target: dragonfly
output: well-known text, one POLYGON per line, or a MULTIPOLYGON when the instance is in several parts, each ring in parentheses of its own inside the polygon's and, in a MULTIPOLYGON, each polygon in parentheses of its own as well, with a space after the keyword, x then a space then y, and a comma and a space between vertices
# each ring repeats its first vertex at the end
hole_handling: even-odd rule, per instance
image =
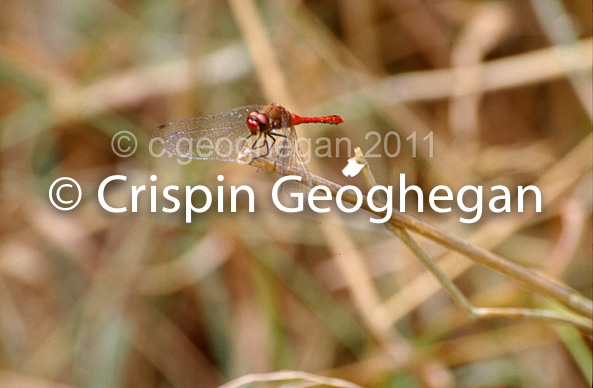
POLYGON ((166 123, 158 126, 152 135, 153 139, 158 137, 166 153, 177 157, 204 160, 215 160, 248 164, 259 158, 267 158, 274 163, 275 171, 284 176, 288 170, 299 170, 303 176, 303 183, 310 185, 309 175, 305 160, 299 146, 294 126, 307 123, 339 124, 344 121, 340 116, 336 115, 312 117, 300 116, 275 103, 264 105, 253 105, 241 107, 217 114, 166 123))

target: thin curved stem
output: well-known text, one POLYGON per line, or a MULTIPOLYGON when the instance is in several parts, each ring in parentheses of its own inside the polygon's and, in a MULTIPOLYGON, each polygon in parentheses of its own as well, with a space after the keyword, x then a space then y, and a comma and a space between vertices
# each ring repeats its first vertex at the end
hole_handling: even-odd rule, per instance
MULTIPOLYGON (((388 222, 391 225, 422 235, 448 248, 459 252, 479 263, 495 270, 515 280, 531 290, 543 295, 556 299, 586 317, 593 317, 593 302, 563 284, 557 283, 485 249, 473 245, 469 242, 418 219, 394 209, 388 222)), ((308 173, 313 185, 322 185, 328 187, 331 192, 335 196, 342 186, 319 176, 308 173)), ((253 166, 274 172, 279 173, 273 162, 266 158, 261 158, 250 162, 253 166)), ((370 209, 366 196, 363 199, 362 208, 371 213, 381 218, 385 217, 386 211, 380 212, 370 209)), ((290 166, 285 166, 283 173, 289 175, 305 176, 305 172, 290 166)), ((357 197, 349 191, 345 191, 342 196, 343 201, 352 204, 357 204, 357 197)), ((587 331, 591 332, 593 329, 589 326, 587 331)))
MULTIPOLYGON (((575 315, 570 315, 548 310, 523 308, 488 308, 474 307, 467 298, 455 285, 410 235, 405 229, 389 224, 385 224, 386 228, 395 235, 399 237, 421 261, 430 272, 434 275, 456 303, 471 319, 480 320, 501 318, 512 319, 534 319, 571 324, 590 334, 593 334, 593 320, 575 315)), ((378 185, 371 169, 364 157, 364 155, 358 147, 355 151, 356 162, 364 165, 361 172, 366 184, 370 188, 378 185)), ((384 196, 382 201, 387 202, 384 196)))

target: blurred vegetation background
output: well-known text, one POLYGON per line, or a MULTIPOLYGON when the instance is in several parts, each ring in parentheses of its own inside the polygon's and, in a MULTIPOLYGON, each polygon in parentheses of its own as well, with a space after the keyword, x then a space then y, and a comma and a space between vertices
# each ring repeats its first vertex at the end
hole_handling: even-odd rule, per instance
MULTIPOLYGON (((360 178, 345 178, 340 173, 355 145, 368 152, 378 140, 366 132, 377 131, 395 151, 395 131, 402 137, 400 154, 387 158, 382 142, 368 159, 380 184, 398 186, 400 173, 427 193, 435 186, 493 185, 538 185, 543 194, 543 212, 484 216, 475 224, 461 225, 458 214, 418 214, 419 218, 572 287, 592 298, 591 210, 592 20, 590 1, 360 0, 271 1, 237 0, 3 0, 0 16, 0 219, 0 385, 8 387, 213 387, 248 374, 284 370, 306 371, 372 387, 591 386, 591 341, 569 326, 530 321, 470 321, 408 250, 380 225, 370 224, 365 213, 326 219, 314 213, 282 214, 268 200, 274 176, 246 165, 205 161, 182 164, 168 157, 154 158, 149 153, 150 133, 159 123, 220 112, 238 106, 275 101, 300 114, 339 114, 347 121, 338 127, 306 126, 297 130, 304 138, 349 138, 352 144, 332 144, 332 158, 315 158, 311 171, 343 184, 364 185, 360 178), (109 214, 98 205, 97 188, 103 179, 114 174, 127 175, 128 181, 107 191, 110 202, 130 205, 132 185, 151 185, 150 174, 158 176, 157 187, 207 185, 216 194, 217 175, 225 175, 224 186, 247 184, 256 190, 256 213, 249 213, 244 202, 235 214, 229 211, 227 194, 224 213, 213 208, 185 224, 183 212, 150 214, 148 197, 143 197, 138 213, 109 214), (52 181, 64 175, 76 179, 84 190, 77 209, 64 213, 52 208, 47 195, 52 181), (139 145, 133 157, 119 158, 111 149, 111 136, 124 129, 134 133, 139 145), (433 132, 433 156, 422 138, 433 132), (407 136, 417 135, 416 156, 407 136)), ((560 308, 555 302, 528 291, 502 276, 423 239, 418 239, 476 306, 560 308)))

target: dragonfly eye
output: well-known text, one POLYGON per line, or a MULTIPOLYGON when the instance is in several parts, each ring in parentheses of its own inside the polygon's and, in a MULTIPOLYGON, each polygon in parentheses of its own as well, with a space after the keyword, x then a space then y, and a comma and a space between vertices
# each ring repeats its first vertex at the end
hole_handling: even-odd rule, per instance
POLYGON ((248 114, 247 122, 246 123, 248 127, 252 134, 254 134, 260 131, 265 131, 269 125, 269 117, 265 114, 260 113, 256 111, 253 111, 248 114))

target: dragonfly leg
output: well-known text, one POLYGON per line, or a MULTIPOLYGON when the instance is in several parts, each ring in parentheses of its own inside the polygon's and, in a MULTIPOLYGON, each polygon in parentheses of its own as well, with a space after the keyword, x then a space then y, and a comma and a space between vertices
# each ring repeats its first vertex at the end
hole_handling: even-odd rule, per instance
MULTIPOLYGON (((250 148, 254 150, 260 147, 261 146, 256 147, 256 145, 261 137, 262 136, 262 132, 259 132, 256 138, 251 145, 251 147, 250 148)), ((251 137, 254 135, 249 135, 246 139, 246 140, 251 137)))
MULTIPOLYGON (((276 134, 269 133, 269 135, 272 140, 271 148, 273 148, 276 142, 276 137, 274 136, 279 136, 285 138, 287 138, 287 136, 282 134, 274 133, 276 134)), ((276 172, 276 164, 278 160, 279 156, 280 157, 283 150, 281 149, 280 151, 274 160, 274 169, 276 172)), ((282 171, 281 175, 284 175, 284 171, 282 171)), ((286 166, 282 166, 283 169, 286 166)))
MULTIPOLYGON (((273 147, 276 141, 276 140, 275 136, 284 137, 282 138, 288 139, 288 137, 287 136, 282 134, 277 133, 275 134, 270 134, 270 136, 273 140, 272 146, 270 147, 273 147)), ((284 151, 284 146, 281 146, 281 148, 278 153, 278 156, 282 155, 284 151)), ((286 141, 282 143, 286 145, 286 141)))
POLYGON ((270 147, 272 150, 275 144, 276 140, 277 139, 273 136, 275 135, 269 134, 269 136, 272 140, 272 144, 268 147, 267 152, 268 155, 269 153, 270 147))
MULTIPOLYGON (((261 148, 265 146, 267 150, 253 159, 257 159, 269 155, 270 150, 273 149, 276 142, 276 136, 279 136, 288 139, 286 135, 275 133, 264 133, 264 139, 263 143, 259 146, 253 148, 261 148), (271 145, 268 141, 269 137, 271 140, 271 145)), ((274 160, 274 170, 276 170, 276 165, 278 158, 282 155, 283 149, 281 149, 277 155, 274 160)))
MULTIPOLYGON (((266 148, 265 152, 262 152, 261 154, 254 158, 255 159, 261 158, 266 156, 269 155, 270 150, 274 145, 276 140, 272 134, 270 133, 265 133, 264 135, 264 139, 263 144, 259 147, 261 147, 265 146, 266 148), (268 138, 269 136, 272 140, 271 146, 268 142, 268 138)), ((274 160, 274 171, 276 171, 276 160, 274 160)))
POLYGON ((265 152, 263 152, 255 158, 253 159, 255 159, 267 156, 269 154, 270 148, 273 147, 275 140, 270 134, 270 138, 271 137, 273 141, 271 146, 269 144, 267 139, 268 137, 268 135, 264 134, 264 139, 262 143, 262 144, 257 147, 253 148, 261 148, 266 147, 266 148, 265 152))
MULTIPOLYGON (((243 148, 247 147, 247 142, 252 136, 253 138, 253 134, 250 134, 250 135, 244 138, 241 143, 241 148, 243 148)), ((251 146, 250 148, 252 148, 251 146)))
MULTIPOLYGON (((264 139, 261 144, 256 147, 254 143, 254 146, 252 148, 253 150, 265 147, 269 150, 269 148, 266 135, 264 135, 264 139)), ((263 156, 267 155, 267 153, 265 155, 261 155, 259 156, 263 156)))

